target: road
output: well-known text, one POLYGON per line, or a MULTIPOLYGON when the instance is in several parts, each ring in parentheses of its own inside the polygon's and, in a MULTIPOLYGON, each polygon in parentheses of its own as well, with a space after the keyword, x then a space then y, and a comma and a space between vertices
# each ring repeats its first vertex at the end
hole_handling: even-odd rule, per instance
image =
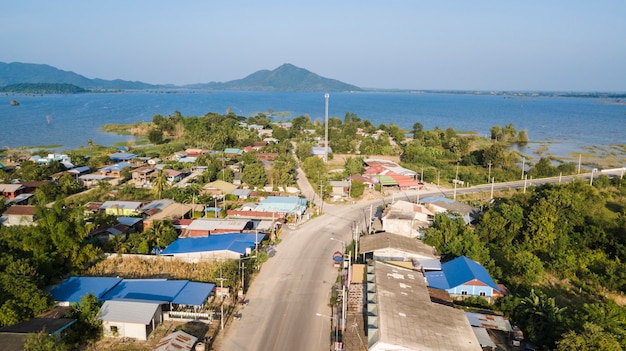
MULTIPOLYGON (((381 199, 349 205, 337 205, 323 204, 324 214, 311 220, 292 230, 285 227, 276 255, 264 264, 252 283, 246 297, 250 303, 242 309, 242 319, 232 321, 219 343, 217 350, 241 351, 266 350, 297 350, 301 351, 314 350, 330 350, 331 316, 332 312, 329 305, 332 288, 337 278, 337 271, 332 265, 332 252, 342 249, 342 243, 329 238, 347 241, 351 239, 351 227, 353 223, 364 223, 369 215, 369 205, 380 206, 381 199), (320 314, 327 317, 320 317, 315 314, 320 314)), ((499 190, 528 187, 546 183, 568 182, 575 178, 589 179, 590 173, 570 177, 560 177, 493 184, 494 191, 499 190)), ((395 197, 405 196, 411 199, 418 196, 444 195, 453 196, 455 189, 443 189, 430 185, 427 190, 411 191, 396 194, 395 197)), ((492 183, 477 186, 456 189, 456 195, 491 191, 492 183)), ((315 195, 310 185, 303 184, 301 192, 310 199, 315 195)), ((624 168, 602 174, 616 176, 623 176, 624 168)), ((304 175, 298 172, 299 182, 306 182, 304 175)))

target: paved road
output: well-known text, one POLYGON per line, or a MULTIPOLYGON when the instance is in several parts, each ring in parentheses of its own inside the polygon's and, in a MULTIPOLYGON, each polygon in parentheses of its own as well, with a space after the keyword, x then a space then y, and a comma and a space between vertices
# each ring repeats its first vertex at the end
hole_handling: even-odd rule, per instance
MULTIPOLYGON (((332 267, 332 252, 343 249, 341 243, 330 238, 348 241, 351 237, 351 227, 353 223, 364 223, 369 217, 370 205, 378 206, 383 202, 379 200, 349 205, 336 206, 324 204, 324 215, 313 219, 294 230, 286 229, 282 236, 282 242, 277 247, 277 254, 265 264, 252 283, 247 295, 250 302, 242 311, 242 319, 233 321, 221 339, 219 350, 237 351, 242 350, 302 350, 330 350, 331 321, 329 317, 318 317, 316 313, 330 316, 332 312, 328 305, 332 289, 337 277, 337 270, 332 267)), ((559 177, 492 184, 494 190, 520 188, 547 183, 570 182, 574 177, 588 180, 591 173, 570 177, 559 177)), ((397 193, 393 197, 413 200, 419 196, 442 195, 453 196, 455 189, 443 189, 430 185, 425 190, 397 193)), ((487 184, 465 188, 456 188, 456 195, 470 193, 491 191, 492 185, 487 184)), ((311 187, 302 184, 303 194, 311 199, 314 193, 311 187)), ((602 173, 614 176, 623 176, 624 168, 602 173)), ((299 182, 306 181, 304 174, 298 172, 299 182)))
POLYGON ((332 252, 342 249, 342 243, 329 239, 349 240, 353 221, 362 221, 364 214, 358 209, 370 206, 364 203, 359 205, 343 206, 325 205, 326 214, 309 221, 296 230, 284 230, 281 242, 274 257, 264 264, 247 293, 249 304, 241 312, 243 318, 232 322, 218 350, 329 350, 330 317, 316 317, 316 313, 328 316, 332 314, 329 304, 332 289, 337 277, 337 270, 332 265, 332 252))

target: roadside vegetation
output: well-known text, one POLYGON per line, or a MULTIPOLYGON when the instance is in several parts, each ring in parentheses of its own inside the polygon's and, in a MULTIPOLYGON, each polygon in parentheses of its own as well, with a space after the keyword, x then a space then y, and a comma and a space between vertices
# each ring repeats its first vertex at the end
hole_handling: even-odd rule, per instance
MULTIPOLYGON (((409 132, 392 123, 376 126, 352 113, 328 119, 332 152, 327 163, 311 153, 325 133, 325 125, 304 115, 287 122, 275 123, 263 113, 247 118, 231 113, 184 117, 178 112, 168 116, 155 115, 151 122, 105 127, 109 131, 131 134, 135 139, 122 146, 141 157, 159 158, 166 168, 189 171, 193 164, 178 162, 173 153, 192 148, 216 151, 200 155, 193 165, 206 167, 203 173, 185 187, 171 187, 161 171, 154 180, 152 188, 138 188, 127 182, 132 177, 129 170, 124 171, 120 186, 103 183, 88 191, 73 176, 66 174, 37 188, 29 203, 37 207, 37 226, 0 227, 0 326, 11 325, 31 318, 50 309, 53 304, 44 288, 70 275, 96 275, 140 278, 157 277, 213 282, 221 272, 234 289, 241 278, 239 261, 201 264, 192 264, 171 260, 126 258, 122 254, 131 253, 148 255, 176 240, 176 231, 170 221, 156 222, 147 230, 103 243, 88 236, 91 231, 106 227, 115 221, 115 217, 85 212, 84 204, 91 201, 172 199, 187 204, 217 204, 217 200, 201 191, 203 185, 216 180, 233 181, 235 168, 241 171, 242 181, 261 193, 296 186, 296 168, 301 167, 314 187, 327 199, 333 191, 328 182, 364 172, 363 160, 370 157, 396 157, 401 165, 417 172, 421 181, 449 187, 454 178, 471 185, 520 179, 520 173, 533 178, 575 174, 579 165, 542 156, 536 159, 512 148, 529 142, 526 131, 517 131, 512 124, 492 127, 489 139, 449 128, 426 130, 417 122, 409 132), (239 156, 225 155, 225 148, 243 148, 262 141, 263 137, 250 124, 271 132, 275 141, 239 156), (259 162, 258 154, 276 154, 272 162, 259 162), (114 254, 103 260, 104 253, 114 254), (333 155, 343 155, 338 162, 333 155)), ((541 346, 563 350, 582 335, 591 340, 611 344, 616 340, 626 349, 626 312, 624 308, 626 288, 626 190, 622 179, 600 178, 591 185, 581 182, 528 189, 525 193, 513 191, 491 202, 474 199, 468 201, 485 209, 473 228, 447 216, 438 215, 425 240, 448 259, 465 255, 483 264, 498 281, 506 285, 511 294, 493 306, 523 328, 531 340, 541 346)), ((47 155, 48 150, 5 149, 2 153, 10 163, 19 163, 19 167, 9 171, 0 170, 0 181, 44 181, 65 170, 64 165, 54 161, 41 165, 27 159, 30 154, 47 155)), ((109 157, 117 148, 98 145, 88 139, 87 146, 66 152, 75 165, 96 169, 111 163, 109 157)), ((261 249, 256 259, 246 263, 245 280, 252 279, 255 268, 268 258, 261 249)), ((94 303, 86 300, 87 307, 77 307, 73 315, 84 319, 87 333, 94 303)), ((366 191, 363 182, 353 181, 350 197, 360 199, 366 191)), ((241 206, 244 200, 228 197, 219 205, 224 211, 241 206)), ((0 199, 0 211, 8 206, 0 199)), ((100 334, 90 334, 96 340, 100 334)))

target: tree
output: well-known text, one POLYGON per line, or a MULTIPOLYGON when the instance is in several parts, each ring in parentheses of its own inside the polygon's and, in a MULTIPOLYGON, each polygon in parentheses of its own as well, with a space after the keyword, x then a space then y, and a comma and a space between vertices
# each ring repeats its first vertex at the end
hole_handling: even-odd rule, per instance
POLYGON ((261 163, 255 162, 256 163, 246 164, 242 174, 242 180, 246 183, 254 187, 260 187, 264 186, 267 182, 267 176, 265 171, 265 167, 261 163))
POLYGON ((155 195, 159 200, 164 190, 169 188, 170 186, 169 182, 167 180, 167 176, 163 169, 160 169, 155 177, 152 182, 152 188, 155 195))
POLYGON ((101 338, 102 332, 102 322, 98 317, 101 305, 97 298, 93 293, 89 293, 81 298, 80 303, 73 305, 68 317, 78 320, 70 330, 66 338, 67 343, 75 347, 80 344, 84 344, 90 341, 95 341, 101 338))
POLYGON ((358 198, 362 196, 364 192, 365 188, 365 184, 357 180, 355 180, 351 182, 351 194, 350 194, 352 198, 358 198))
POLYGON ((161 130, 157 129, 152 129, 148 134, 148 139, 152 144, 156 145, 160 144, 163 140, 163 133, 161 130))
POLYGON ((522 298, 519 304, 515 310, 515 320, 519 322, 522 326, 524 331, 528 334, 530 340, 541 346, 552 348, 562 331, 562 315, 566 308, 561 308, 557 306, 554 298, 546 296, 543 292, 536 292, 533 288, 529 296, 522 298))
POLYGON ((615 335, 605 331, 599 326, 592 323, 585 323, 583 332, 581 333, 571 330, 562 335, 561 340, 557 342, 557 351, 568 351, 572 350, 583 351, 611 351, 624 349, 615 335))
POLYGON ((26 339, 24 345, 24 351, 65 351, 69 349, 66 345, 61 342, 59 342, 57 337, 50 334, 44 331, 42 331, 36 334, 29 334, 26 339))
POLYGON ((363 173, 365 169, 363 159, 362 157, 349 157, 345 159, 344 167, 344 171, 345 169, 344 175, 349 176, 357 174, 361 174, 363 173))

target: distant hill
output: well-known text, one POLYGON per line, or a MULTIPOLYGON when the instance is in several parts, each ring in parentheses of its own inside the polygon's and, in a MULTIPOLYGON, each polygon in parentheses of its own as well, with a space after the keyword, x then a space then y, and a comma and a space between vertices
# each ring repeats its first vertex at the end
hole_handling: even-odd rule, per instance
MULTIPOLYGON (((199 84, 186 85, 182 88, 221 90, 258 91, 318 92, 325 91, 331 92, 342 91, 362 91, 359 87, 336 80, 322 77, 309 71, 290 64, 284 64, 272 71, 266 70, 260 70, 242 79, 225 82, 214 82, 199 84)), ((153 85, 141 82, 126 81, 118 79, 114 80, 90 79, 74 72, 61 70, 45 64, 13 63, 6 63, 0 62, 0 88, 12 85, 28 83, 69 84, 85 89, 94 90, 156 89, 181 88, 173 85, 153 85)))
POLYGON ((13 63, 6 63, 0 62, 0 87, 10 85, 24 83, 53 83, 57 84, 62 83, 67 84, 71 84, 84 89, 99 90, 147 89, 159 88, 157 86, 140 82, 135 82, 119 80, 90 79, 73 72, 61 70, 45 64, 13 63))
POLYGON ((242 79, 225 82, 212 82, 204 84, 185 85, 186 88, 223 90, 258 91, 282 91, 295 92, 348 91, 361 91, 362 89, 356 86, 344 83, 334 79, 324 78, 305 69, 297 67, 291 64, 284 64, 272 71, 266 70, 261 70, 251 74, 242 79))
POLYGON ((62 83, 21 83, 17 84, 13 84, 1 87, 0 88, 0 92, 24 93, 31 94, 71 94, 88 92, 89 90, 84 89, 79 87, 72 84, 62 83))

